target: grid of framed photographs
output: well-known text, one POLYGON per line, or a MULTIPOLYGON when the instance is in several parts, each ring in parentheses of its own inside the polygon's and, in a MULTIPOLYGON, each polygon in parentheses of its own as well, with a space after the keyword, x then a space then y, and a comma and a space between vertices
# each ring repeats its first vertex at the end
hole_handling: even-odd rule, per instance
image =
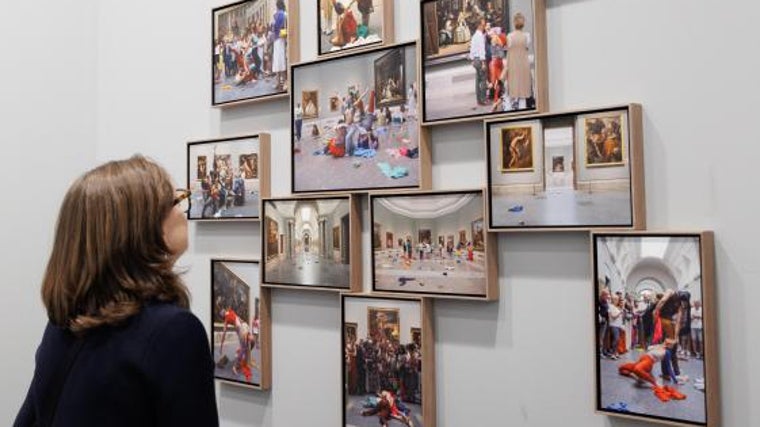
POLYGON ((247 0, 212 9, 212 105, 221 106, 290 96, 290 197, 270 198, 270 138, 268 133, 190 142, 187 148, 187 184, 192 193, 188 219, 199 221, 257 220, 260 225, 262 262, 218 259, 211 262, 212 328, 211 341, 218 380, 260 389, 270 388, 270 293, 277 288, 340 292, 344 426, 396 423, 429 427, 435 426, 434 348, 432 308, 435 298, 493 301, 499 298, 497 238, 499 232, 590 232, 595 310, 596 409, 599 413, 678 425, 717 425, 719 407, 716 356, 713 248, 713 232, 646 232, 642 108, 638 103, 560 112, 548 112, 545 0, 420 0, 419 41, 395 44, 392 0, 318 0, 316 21, 317 59, 298 63, 298 0, 247 0), (483 120, 487 187, 483 189, 432 192, 432 131, 436 126, 483 120), (370 291, 362 294, 361 194, 368 194, 372 270, 370 291), (637 317, 634 328, 619 327, 624 312, 637 317), (383 366, 391 358, 404 363, 383 366), (366 358, 369 353, 389 356, 366 358))

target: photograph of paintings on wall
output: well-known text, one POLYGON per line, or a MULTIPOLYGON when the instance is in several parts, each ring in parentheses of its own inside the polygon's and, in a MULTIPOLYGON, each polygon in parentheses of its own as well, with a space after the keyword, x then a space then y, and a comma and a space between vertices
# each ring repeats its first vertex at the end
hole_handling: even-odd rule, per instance
POLYGON ((423 123, 511 112, 528 112, 536 109, 537 87, 535 79, 535 50, 533 27, 534 6, 532 0, 429 0, 421 2, 423 61, 423 123))
POLYGON ((300 99, 293 99, 293 174, 292 189, 293 193, 393 188, 420 187, 420 148, 417 112, 416 63, 416 43, 406 44, 362 52, 346 56, 293 66, 293 88, 295 93, 318 91, 318 106, 331 106, 331 99, 338 99, 337 110, 322 107, 315 118, 310 117, 300 99))
POLYGON ((216 378, 247 385, 261 386, 261 370, 262 364, 260 339, 260 308, 259 263, 251 261, 239 261, 211 260, 212 274, 212 347, 215 366, 214 374, 216 378))
POLYGON ((403 240, 398 248, 380 248, 373 244, 374 291, 469 296, 487 296, 487 281, 483 227, 484 203, 482 191, 467 192, 427 193, 399 196, 372 196, 370 201, 373 220, 382 232, 391 232, 403 240), (458 233, 459 239, 455 244, 453 238, 444 245, 438 240, 434 241, 431 236, 458 233))
POLYGON ((288 0, 249 0, 213 9, 213 105, 217 105, 287 93, 289 60, 288 49, 288 0))
POLYGON ((265 222, 264 226, 265 234, 263 251, 265 255, 263 280, 265 284, 338 288, 350 288, 350 209, 348 196, 338 198, 265 200, 263 204, 265 222))
POLYGON ((188 219, 193 220, 258 219, 261 184, 260 168, 260 138, 255 135, 235 138, 193 142, 188 144, 188 189, 192 192, 188 214, 188 219))
POLYGON ((487 122, 488 183, 490 190, 490 230, 552 228, 632 227, 634 223, 633 189, 628 108, 597 112, 549 115, 536 119, 487 122))
POLYGON ((385 19, 384 7, 393 7, 393 0, 319 0, 319 26, 320 34, 318 55, 348 50, 354 48, 384 43, 384 33, 385 19))
POLYGON ((705 382, 705 363, 711 363, 705 356, 703 300, 705 294, 700 235, 649 235, 636 233, 629 235, 595 234, 593 239, 596 318, 597 409, 604 412, 655 418, 667 421, 703 425, 707 423, 706 398, 711 385, 705 382))
POLYGON ((424 332, 421 328, 421 305, 419 301, 344 296, 343 301, 343 321, 345 333, 343 337, 344 361, 343 377, 344 383, 344 425, 351 427, 368 427, 396 425, 412 427, 424 427, 422 408, 422 355, 421 336, 424 332), (412 330, 418 330, 417 342, 412 335, 412 330))

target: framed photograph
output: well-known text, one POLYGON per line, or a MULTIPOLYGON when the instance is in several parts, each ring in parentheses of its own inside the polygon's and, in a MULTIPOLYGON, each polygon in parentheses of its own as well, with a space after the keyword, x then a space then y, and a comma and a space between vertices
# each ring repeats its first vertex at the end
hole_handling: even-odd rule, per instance
POLYGON ((632 104, 593 109, 527 116, 521 118, 490 120, 485 122, 488 195, 488 231, 523 231, 611 229, 642 229, 646 228, 642 112, 640 105, 632 104), (530 160, 516 162, 518 158, 530 160))
POLYGON ((516 126, 514 127, 506 127, 502 129, 500 144, 501 154, 501 172, 525 172, 534 170, 533 157, 533 126, 516 126))
POLYGON ((376 97, 376 107, 381 108, 397 106, 406 104, 407 100, 405 61, 405 50, 402 48, 397 48, 389 51, 379 58, 375 60, 374 67, 374 74, 375 80, 374 85, 376 97))
POLYGON ((591 238, 595 313, 594 320, 595 331, 596 408, 599 413, 683 426, 717 426, 719 419, 719 392, 714 295, 714 233, 706 231, 693 233, 607 232, 593 233, 591 238))
POLYGON ((331 55, 354 51, 363 48, 393 43, 394 29, 393 8, 394 0, 319 0, 318 29, 319 33, 318 56, 331 55))
POLYGON ((361 231, 359 199, 353 196, 336 196, 334 197, 263 199, 264 230, 269 230, 267 234, 262 233, 262 248, 266 256, 264 260, 262 282, 264 287, 294 288, 339 291, 361 291, 362 262, 361 257, 361 231), (285 236, 279 241, 269 236, 285 236))
POLYGON ((298 31, 290 31, 290 23, 298 23, 298 0, 245 0, 212 9, 212 35, 211 74, 212 106, 223 106, 288 96, 288 69, 290 64, 298 61, 298 31))
POLYGON ((545 0, 502 0, 470 2, 446 0, 420 0, 421 36, 420 62, 422 73, 422 124, 426 125, 477 120, 490 116, 520 115, 543 112, 548 108, 546 46, 545 0))
POLYGON ((428 299, 406 299, 364 295, 356 296, 343 294, 341 303, 343 328, 347 331, 355 327, 356 334, 345 333, 342 340, 343 358, 343 425, 349 427, 393 424, 420 427, 436 425, 434 368, 435 364, 432 307, 432 301, 428 299), (393 357, 371 357, 372 354, 393 354, 393 357), (400 370, 396 363, 399 358, 406 361, 400 370))
POLYGON ((304 99, 292 97, 292 193, 348 193, 357 191, 429 188, 431 181, 431 158, 428 134, 420 131, 417 110, 417 44, 413 42, 361 51, 356 53, 293 65, 292 70, 293 93, 312 91, 317 98, 314 105, 326 105, 337 102, 337 108, 322 109, 316 117, 307 113, 304 99))
POLYGON ((493 300, 498 298, 498 277, 496 257, 496 239, 483 231, 484 205, 483 190, 441 192, 413 193, 394 195, 370 195, 370 213, 373 222, 402 240, 397 248, 381 248, 373 244, 372 265, 373 291, 378 292, 480 300, 493 300), (448 244, 432 240, 433 235, 450 235, 448 244), (453 233, 459 233, 459 242, 454 244, 453 233))
POLYGON ((313 119, 319 117, 318 90, 311 90, 309 91, 302 91, 302 97, 303 115, 304 119, 313 119))
POLYGON ((213 221, 258 220, 260 216, 259 205, 261 198, 269 196, 270 188, 270 138, 269 134, 259 134, 190 142, 187 146, 187 188, 191 191, 190 204, 187 214, 189 220, 213 221))
POLYGON ((260 288, 259 262, 245 260, 211 259, 211 346, 215 365, 214 372, 215 378, 224 382, 264 390, 269 389, 271 382, 271 346, 270 299, 269 290, 260 288))
POLYGON ((580 129, 583 133, 583 140, 585 148, 585 162, 587 167, 607 167, 624 165, 625 157, 626 121, 624 115, 617 112, 588 115, 582 118, 582 125, 580 129))

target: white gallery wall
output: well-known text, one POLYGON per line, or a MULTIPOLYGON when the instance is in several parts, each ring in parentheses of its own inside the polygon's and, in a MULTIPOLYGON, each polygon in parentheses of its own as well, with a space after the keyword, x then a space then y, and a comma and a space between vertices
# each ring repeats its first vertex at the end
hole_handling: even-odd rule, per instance
MULTIPOLYGON (((34 2, 4 1, 0 22, 0 126, 6 177, 0 239, 2 347, 4 351, 0 397, 0 425, 10 425, 32 376, 34 352, 46 320, 38 293, 59 202, 73 177, 97 162, 143 153, 165 165, 180 185, 184 187, 186 140, 263 131, 272 133, 273 196, 287 196, 290 188, 290 150, 288 101, 283 100, 219 110, 210 106, 210 8, 226 3, 220 0, 104 1, 41 0, 34 2)), ((714 229, 716 236, 720 358, 723 426, 750 426, 760 418, 760 335, 753 328, 760 323, 760 265, 757 261, 759 197, 753 186, 760 146, 756 115, 760 91, 760 59, 754 54, 760 34, 760 4, 744 0, 710 2, 703 0, 548 0, 549 97, 552 111, 635 102, 643 104, 648 225, 654 229, 714 229)), ((491 304, 439 300, 435 305, 438 426, 641 426, 649 424, 616 420, 594 414, 593 301, 588 235, 580 233, 503 234, 499 240, 501 300, 491 304)), ((222 426, 337 426, 341 419, 340 303, 337 294, 275 290, 273 294, 273 387, 268 394, 224 386, 217 389, 222 426)), ((191 248, 181 262, 193 295, 193 310, 209 328, 209 258, 223 256, 260 257, 259 223, 191 225, 191 248)), ((482 187, 486 182, 482 123, 437 127, 433 132, 433 187, 438 190, 482 187)), ((301 0, 299 26, 302 60, 316 57, 317 1, 301 0)), ((416 1, 396 0, 397 41, 416 39, 420 15, 416 1)), ((369 267, 371 229, 365 199, 363 232, 364 266, 369 267)), ((369 268, 365 268, 364 288, 369 289, 369 268)))

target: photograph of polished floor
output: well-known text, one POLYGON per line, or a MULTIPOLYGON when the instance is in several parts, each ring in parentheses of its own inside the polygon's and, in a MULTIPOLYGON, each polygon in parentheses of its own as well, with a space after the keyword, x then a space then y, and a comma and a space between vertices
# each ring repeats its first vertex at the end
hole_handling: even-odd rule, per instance
POLYGON ((343 264, 330 259, 324 258, 316 254, 306 252, 298 254, 292 258, 287 258, 284 254, 266 262, 266 283, 283 284, 292 284, 312 286, 350 287, 349 278, 350 268, 349 264, 343 264))
POLYGON ((466 260, 466 256, 458 257, 448 257, 444 251, 443 258, 425 259, 421 261, 415 256, 411 261, 403 259, 403 253, 399 250, 391 254, 381 255, 375 254, 381 258, 376 265, 375 274, 375 290, 384 290, 414 292, 429 292, 474 295, 485 295, 486 282, 485 266, 480 263, 466 260))

